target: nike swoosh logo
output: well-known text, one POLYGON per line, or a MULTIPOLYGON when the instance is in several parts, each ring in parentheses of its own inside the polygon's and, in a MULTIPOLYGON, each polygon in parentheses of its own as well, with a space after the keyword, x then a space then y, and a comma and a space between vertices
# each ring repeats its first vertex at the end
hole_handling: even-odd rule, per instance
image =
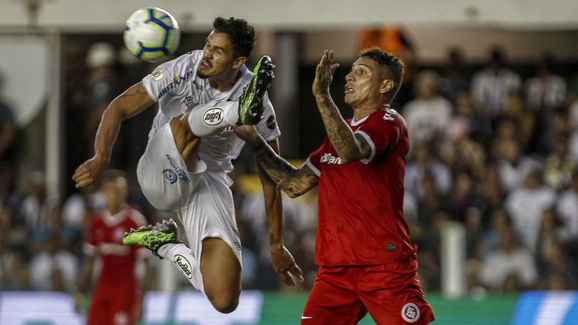
POLYGON ((301 318, 302 320, 305 319, 312 319, 313 317, 302 316, 301 318))

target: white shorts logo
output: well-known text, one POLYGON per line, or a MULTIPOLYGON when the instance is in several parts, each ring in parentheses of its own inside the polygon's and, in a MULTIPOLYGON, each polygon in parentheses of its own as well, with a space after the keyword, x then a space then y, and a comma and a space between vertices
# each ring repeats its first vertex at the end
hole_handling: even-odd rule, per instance
POLYGON ((407 303, 402 307, 401 314, 402 318, 407 322, 412 323, 416 322, 420 317, 420 311, 418 307, 415 303, 407 303))
POLYGON ((203 123, 208 126, 215 126, 220 124, 223 120, 223 109, 218 107, 210 107, 203 115, 203 123))

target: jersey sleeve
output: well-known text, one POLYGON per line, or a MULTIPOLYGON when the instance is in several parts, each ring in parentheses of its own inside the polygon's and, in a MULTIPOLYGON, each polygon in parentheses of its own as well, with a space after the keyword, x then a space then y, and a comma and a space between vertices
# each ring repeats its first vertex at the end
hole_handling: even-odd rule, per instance
POLYGON ((371 154, 369 158, 360 160, 367 165, 373 158, 388 149, 391 145, 395 145, 399 138, 401 131, 400 121, 396 121, 399 117, 397 112, 393 110, 389 110, 370 115, 367 121, 360 128, 355 131, 355 133, 363 136, 371 148, 371 154))
POLYGON ((326 137, 323 143, 319 148, 312 152, 306 160, 305 163, 318 177, 321 175, 321 158, 329 141, 328 137, 326 137))
POLYGON ((278 124, 276 120, 276 115, 272 104, 269 97, 267 92, 264 97, 264 101, 265 109, 263 113, 263 118, 256 124, 256 128, 259 134, 268 142, 274 140, 280 136, 281 134, 278 124))
POLYGON ((194 68, 196 64, 202 57, 202 51, 194 51, 182 55, 176 59, 163 63, 158 66, 149 74, 142 79, 142 83, 148 93, 153 100, 157 102, 168 93, 176 90, 180 83, 191 78, 195 72, 194 68))

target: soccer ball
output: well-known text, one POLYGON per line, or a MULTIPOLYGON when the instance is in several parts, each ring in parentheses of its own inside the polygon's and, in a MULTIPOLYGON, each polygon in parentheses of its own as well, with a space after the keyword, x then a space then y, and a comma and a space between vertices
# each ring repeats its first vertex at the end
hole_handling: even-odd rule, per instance
POLYGON ((173 54, 178 48, 180 40, 180 30, 177 22, 173 16, 163 9, 152 7, 137 9, 127 20, 123 36, 125 44, 129 51, 138 58, 145 61, 154 62, 173 54))

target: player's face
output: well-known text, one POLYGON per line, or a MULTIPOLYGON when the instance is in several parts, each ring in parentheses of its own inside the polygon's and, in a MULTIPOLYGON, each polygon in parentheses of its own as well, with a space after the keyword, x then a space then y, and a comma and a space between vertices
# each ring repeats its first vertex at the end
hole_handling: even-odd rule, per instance
POLYGON ((348 105, 353 106, 359 105, 365 103, 369 103, 379 99, 382 95, 380 91, 382 84, 382 78, 380 74, 381 68, 377 62, 368 57, 359 57, 353 64, 351 72, 346 76, 345 95, 345 101, 348 105))
POLYGON ((127 180, 123 177, 116 177, 118 178, 111 179, 107 181, 102 184, 101 191, 106 201, 107 206, 118 206, 122 204, 126 201, 128 194, 128 184, 127 180))
POLYGON ((233 45, 226 34, 212 31, 208 37, 203 50, 203 57, 199 66, 197 73, 201 78, 215 77, 232 68, 234 61, 234 50, 233 45))

